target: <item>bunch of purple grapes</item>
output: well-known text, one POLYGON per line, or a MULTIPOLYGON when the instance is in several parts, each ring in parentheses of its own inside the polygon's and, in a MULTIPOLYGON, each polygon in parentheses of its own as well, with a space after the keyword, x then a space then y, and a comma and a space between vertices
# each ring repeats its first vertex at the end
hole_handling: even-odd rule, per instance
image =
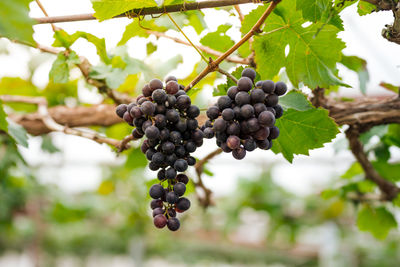
POLYGON ((190 179, 184 174, 178 172, 185 172, 189 166, 195 165, 196 161, 190 154, 203 144, 204 133, 199 129, 197 118, 201 110, 196 106, 191 104, 191 100, 184 90, 184 86, 180 85, 175 77, 171 76, 165 80, 165 87, 161 80, 154 79, 144 86, 141 94, 135 102, 128 105, 122 104, 117 107, 116 113, 129 124, 135 127, 132 134, 135 139, 146 138, 142 144, 141 150, 149 161, 149 168, 153 171, 158 171, 157 176, 159 183, 152 186, 149 193, 152 198, 151 207, 153 211, 154 224, 158 229, 166 226, 172 231, 178 230, 181 222, 176 218, 176 214, 188 210, 191 202, 183 196, 186 190, 186 185, 190 179))
POLYGON ((275 126, 275 121, 283 115, 283 109, 278 103, 279 97, 285 94, 287 90, 286 84, 282 82, 275 83, 269 80, 255 82, 256 72, 250 68, 243 69, 243 71, 237 85, 229 88, 226 95, 220 97, 215 105, 208 108, 207 113, 208 119, 202 128, 206 139, 216 137, 216 143, 223 151, 228 153, 232 152, 234 158, 240 160, 245 157, 246 151, 250 152, 257 148, 267 150, 271 148, 273 139, 276 139, 279 135, 279 128, 275 126))

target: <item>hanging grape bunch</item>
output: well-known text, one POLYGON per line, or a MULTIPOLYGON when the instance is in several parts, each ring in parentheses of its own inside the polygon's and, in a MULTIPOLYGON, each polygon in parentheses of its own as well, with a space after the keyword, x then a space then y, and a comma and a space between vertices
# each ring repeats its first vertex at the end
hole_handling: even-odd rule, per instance
POLYGON ((151 187, 149 193, 152 198, 151 207, 153 211, 154 225, 158 228, 168 227, 172 232, 179 229, 180 223, 175 214, 189 210, 190 201, 183 196, 186 190, 186 185, 189 180, 185 174, 181 173, 187 170, 188 166, 195 166, 196 160, 190 154, 203 144, 203 132, 199 129, 197 118, 200 113, 199 107, 191 104, 191 100, 184 90, 184 86, 179 85, 175 77, 170 76, 166 80, 165 88, 161 80, 153 79, 141 89, 143 94, 138 97, 136 102, 128 105, 122 104, 117 107, 116 113, 129 124, 135 127, 132 134, 135 139, 146 138, 142 144, 141 150, 149 161, 149 168, 153 171, 158 171, 157 176, 160 182, 151 187))
POLYGON ((243 69, 243 71, 237 85, 229 88, 226 95, 220 97, 214 106, 209 107, 206 114, 209 119, 202 128, 206 139, 216 137, 216 143, 223 151, 228 153, 232 152, 234 158, 240 160, 245 157, 246 151, 250 152, 258 148, 265 150, 271 149, 272 144, 272 140, 279 136, 279 129, 274 125, 276 119, 280 118, 283 114, 283 109, 278 103, 279 97, 285 94, 287 90, 286 84, 282 82, 275 83, 269 80, 256 82, 253 89, 256 72, 250 68, 243 69))

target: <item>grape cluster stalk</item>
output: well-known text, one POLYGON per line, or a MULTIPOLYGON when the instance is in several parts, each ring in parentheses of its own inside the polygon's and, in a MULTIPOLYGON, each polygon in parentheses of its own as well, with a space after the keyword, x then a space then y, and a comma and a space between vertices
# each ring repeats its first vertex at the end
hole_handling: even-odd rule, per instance
POLYGON ((286 84, 280 81, 275 83, 271 80, 255 81, 256 73, 252 68, 245 68, 242 72, 241 76, 236 85, 229 88, 226 95, 220 97, 215 105, 209 107, 206 113, 208 118, 202 128, 205 138, 216 138, 216 143, 225 153, 232 153, 234 158, 240 160, 244 158, 247 152, 251 152, 258 148, 264 150, 271 149, 273 140, 279 136, 279 128, 275 126, 276 119, 280 118, 283 114, 283 108, 278 104, 280 96, 284 95, 287 90, 286 84))
POLYGON ((118 105, 115 112, 130 125, 135 127, 132 134, 135 139, 146 137, 141 146, 141 150, 149 161, 149 169, 157 172, 158 183, 151 186, 149 193, 152 199, 150 206, 153 211, 153 223, 158 228, 166 227, 172 231, 179 230, 180 222, 176 215, 189 209, 191 204, 188 198, 183 197, 189 178, 184 173, 188 167, 195 165, 196 161, 190 154, 203 144, 204 133, 199 128, 197 119, 201 110, 196 106, 191 104, 191 100, 184 90, 184 86, 179 84, 175 77, 170 76, 165 79, 165 87, 161 80, 154 79, 144 86, 141 94, 134 103, 118 105))

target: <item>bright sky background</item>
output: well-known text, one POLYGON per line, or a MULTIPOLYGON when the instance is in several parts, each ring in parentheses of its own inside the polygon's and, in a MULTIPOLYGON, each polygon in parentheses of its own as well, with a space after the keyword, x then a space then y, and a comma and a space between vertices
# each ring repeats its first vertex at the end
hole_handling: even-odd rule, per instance
MULTIPOLYGON (((294 163, 290 164, 284 160, 282 156, 263 151, 252 152, 242 161, 235 161, 229 153, 218 157, 209 164, 209 169, 215 173, 214 177, 205 179, 206 184, 218 194, 225 194, 232 190, 238 177, 248 177, 261 171, 259 163, 267 170, 271 164, 277 164, 273 171, 273 176, 275 180, 289 190, 299 194, 307 194, 319 191, 331 182, 331 178, 340 175, 353 161, 353 157, 348 151, 335 154, 333 145, 329 144, 324 148, 311 151, 310 157, 304 156, 295 157, 294 163)), ((56 143, 65 153, 57 155, 48 155, 41 152, 38 138, 30 139, 30 149, 22 149, 23 153, 31 164, 45 167, 38 170, 43 181, 55 183, 67 191, 74 192, 95 188, 101 179, 101 165, 116 164, 122 159, 117 159, 108 147, 82 138, 60 134, 53 134, 56 143)), ((400 85, 399 65, 400 59, 399 46, 388 42, 380 36, 382 28, 394 20, 388 11, 361 17, 356 13, 355 6, 348 9, 342 14, 346 31, 339 35, 346 42, 347 47, 344 51, 346 55, 357 55, 367 60, 370 74, 367 93, 371 95, 389 94, 377 85, 382 81, 400 85)), ((126 26, 130 21, 126 18, 109 20, 101 23, 93 21, 58 24, 59 26, 71 33, 78 30, 86 31, 106 39, 108 49, 112 49, 120 39, 126 26)), ((199 58, 193 48, 174 44, 171 40, 159 39, 159 50, 145 61, 156 62, 167 59, 179 53, 183 55, 184 61, 173 74, 182 77, 187 75, 199 58)), ((12 53, 8 56, 0 55, 0 76, 28 76, 27 62, 29 58, 27 51, 17 46, 8 44, 12 53)), ((90 0, 41 0, 51 16, 93 12, 90 0)), ((228 16, 224 11, 204 10, 206 21, 212 32, 221 23, 229 22, 235 25, 240 25, 237 19, 228 16)), ((341 89, 339 93, 351 96, 359 95, 357 75, 339 66, 341 77, 355 89, 341 89)), ((51 25, 37 25, 35 29, 35 39, 38 43, 50 46, 53 41, 51 25)), ((85 55, 94 65, 99 61, 93 46, 80 39, 73 47, 80 55, 85 55)), ((146 54, 144 41, 138 37, 128 42, 130 55, 144 60, 146 54)), ((39 86, 45 86, 48 81, 48 73, 52 63, 50 59, 36 71, 33 81, 39 86)), ((80 98, 89 103, 96 103, 102 100, 97 94, 89 93, 81 83, 80 98)), ((202 148, 195 152, 195 156, 202 157, 215 147, 214 140, 207 140, 202 148)), ((31 17, 42 17, 40 10, 33 1, 31 5, 31 17)), ((195 43, 199 39, 191 28, 187 27, 183 29, 195 43)), ((238 41, 241 34, 237 31, 230 31, 231 37, 238 41)), ((241 6, 246 13, 257 5, 251 4, 241 6)), ((181 34, 169 31, 168 34, 182 38, 181 34)), ((211 87, 204 92, 211 98, 211 87)), ((152 177, 156 174, 148 170, 147 177, 152 177)), ((400 159, 400 152, 395 150, 396 159, 400 159)), ((337 139, 343 139, 343 135, 339 134, 337 139)))

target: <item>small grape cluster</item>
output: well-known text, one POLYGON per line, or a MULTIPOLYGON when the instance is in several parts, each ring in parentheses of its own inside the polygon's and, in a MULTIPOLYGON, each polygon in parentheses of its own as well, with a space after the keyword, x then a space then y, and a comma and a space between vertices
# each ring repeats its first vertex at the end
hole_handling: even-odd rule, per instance
POLYGON ((169 76, 165 81, 165 87, 161 80, 154 79, 144 86, 141 94, 135 102, 128 105, 119 105, 116 110, 117 114, 129 124, 135 127, 132 134, 135 139, 146 138, 142 144, 141 150, 149 161, 149 168, 153 171, 158 171, 157 177, 160 182, 151 187, 149 193, 152 198, 151 207, 153 211, 154 225, 158 228, 168 227, 172 232, 179 229, 180 223, 175 214, 189 210, 190 201, 183 196, 186 190, 186 185, 190 179, 184 174, 177 174, 187 170, 188 166, 195 166, 196 160, 190 154, 203 144, 204 133, 199 129, 197 118, 201 110, 196 106, 191 104, 191 100, 184 90, 184 86, 179 84, 174 76, 169 76))
POLYGON ((269 80, 255 82, 256 72, 250 68, 245 68, 242 72, 241 77, 238 81, 237 86, 233 86, 229 88, 226 95, 220 97, 215 105, 208 108, 207 113, 208 120, 205 123, 202 128, 205 138, 211 139, 215 136, 217 145, 225 152, 230 153, 231 151, 234 158, 240 160, 244 158, 247 151, 252 151, 258 148, 265 150, 271 149, 272 144, 272 140, 279 136, 279 128, 274 125, 276 120, 283 115, 283 109, 278 103, 279 97, 285 94, 287 90, 286 84, 282 82, 275 83, 269 80))

